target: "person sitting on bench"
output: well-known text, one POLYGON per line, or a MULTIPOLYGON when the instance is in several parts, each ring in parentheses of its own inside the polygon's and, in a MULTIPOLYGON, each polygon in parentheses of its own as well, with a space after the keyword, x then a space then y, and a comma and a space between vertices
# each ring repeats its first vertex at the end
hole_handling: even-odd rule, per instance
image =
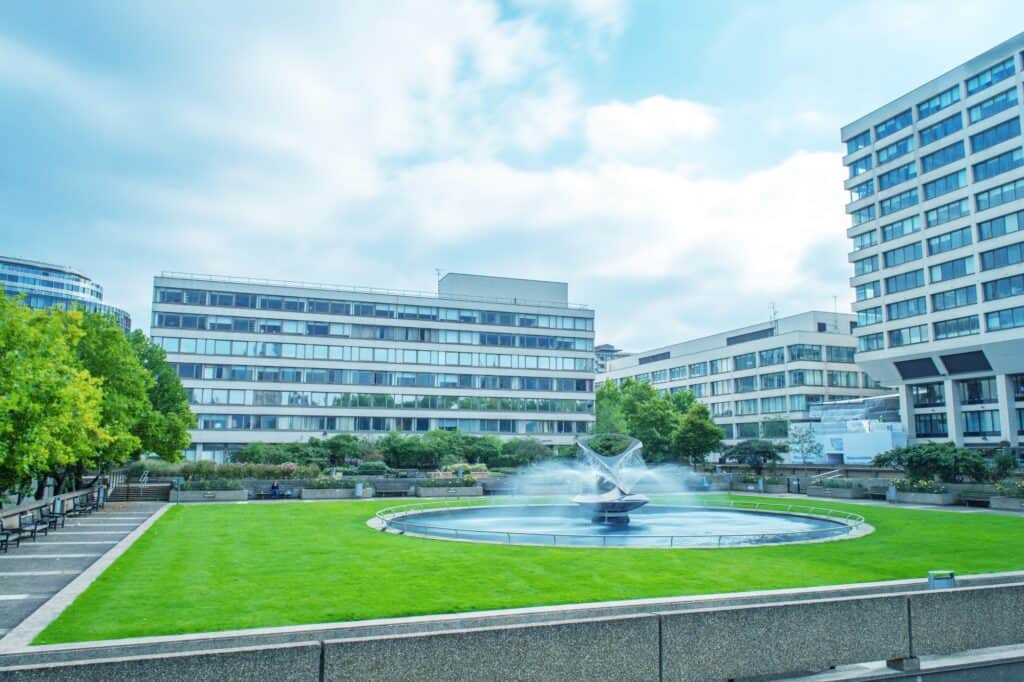
POLYGON ((280 487, 278 481, 274 481, 271 487, 271 494, 273 498, 279 497, 280 491, 280 487))

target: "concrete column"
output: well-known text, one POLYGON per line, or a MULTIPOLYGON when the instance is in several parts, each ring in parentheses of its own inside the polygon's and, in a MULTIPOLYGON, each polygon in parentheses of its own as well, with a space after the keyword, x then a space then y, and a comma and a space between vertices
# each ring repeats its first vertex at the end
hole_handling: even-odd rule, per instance
POLYGON ((1007 440, 1012 446, 1016 446, 1018 441, 1016 412, 1014 402, 1014 392, 1012 382, 1008 375, 1004 374, 996 376, 996 383, 1001 440, 1007 440))
POLYGON ((899 405, 901 420, 909 442, 916 438, 916 431, 913 410, 913 402, 911 398, 911 390, 909 384, 904 384, 898 387, 899 405))
POLYGON ((950 439, 958 447, 963 446, 964 442, 961 421, 961 407, 959 401, 959 397, 955 389, 954 380, 948 378, 943 381, 946 400, 946 408, 947 426, 950 439))

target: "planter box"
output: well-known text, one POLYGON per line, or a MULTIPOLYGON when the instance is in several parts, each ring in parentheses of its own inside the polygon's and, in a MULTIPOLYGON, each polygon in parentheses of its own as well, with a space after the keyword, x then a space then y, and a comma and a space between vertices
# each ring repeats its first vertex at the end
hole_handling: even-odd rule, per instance
MULTIPOLYGON (((321 500, 351 499, 355 497, 355 488, 321 489, 301 488, 301 499, 321 500)), ((361 498, 368 498, 373 497, 373 488, 364 485, 361 498)))
POLYGON ((848 488, 832 488, 821 486, 812 486, 807 489, 807 495, 811 497, 842 499, 860 499, 866 497, 866 491, 862 488, 858 487, 848 488))
POLYGON ((171 492, 172 499, 182 503, 195 502, 247 501, 248 497, 248 492, 243 489, 239 490, 184 490, 171 492))
POLYGON ((459 487, 416 487, 416 497, 457 497, 480 496, 484 495, 482 486, 478 485, 477 486, 459 487))
POLYGON ((1008 510, 1024 512, 1024 498, 1003 496, 994 496, 990 498, 990 509, 1008 510))
POLYGON ((912 492, 896 491, 896 502, 900 503, 934 505, 952 505, 956 503, 958 496, 956 492, 936 493, 912 492))
POLYGON ((783 483, 764 483, 764 492, 774 494, 787 493, 788 489, 787 484, 783 483))

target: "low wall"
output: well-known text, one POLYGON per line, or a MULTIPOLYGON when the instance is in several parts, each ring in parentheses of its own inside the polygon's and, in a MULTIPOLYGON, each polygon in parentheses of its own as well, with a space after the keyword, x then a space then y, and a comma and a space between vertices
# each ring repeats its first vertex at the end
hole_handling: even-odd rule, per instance
POLYGON ((866 491, 861 487, 845 488, 818 486, 812 486, 807 489, 807 495, 811 497, 842 499, 858 499, 866 497, 866 491))
MULTIPOLYGON (((351 499, 355 497, 355 488, 349 488, 329 489, 301 488, 301 499, 319 500, 351 499)), ((371 498, 374 494, 374 489, 369 486, 363 486, 361 498, 371 498)))
POLYGON ((425 498, 444 497, 466 497, 479 496, 483 495, 483 489, 481 485, 476 486, 456 487, 424 487, 416 486, 416 496, 425 498))
POLYGON ((248 498, 248 492, 244 489, 238 490, 188 490, 172 491, 171 495, 173 501, 185 503, 199 502, 224 501, 246 501, 248 498))
POLYGON ((901 503, 931 505, 942 505, 946 506, 955 504, 958 496, 956 492, 934 493, 916 492, 896 491, 896 502, 901 503))
POLYGON ((1014 511, 1024 511, 1024 498, 1017 497, 995 496, 989 499, 991 509, 996 509, 1014 511))

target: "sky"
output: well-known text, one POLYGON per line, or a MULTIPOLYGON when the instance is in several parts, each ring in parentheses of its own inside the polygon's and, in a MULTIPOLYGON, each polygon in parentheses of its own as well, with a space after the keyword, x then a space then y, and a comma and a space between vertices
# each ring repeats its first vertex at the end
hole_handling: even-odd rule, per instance
POLYGON ((75 266, 103 284, 106 302, 130 310, 135 327, 148 330, 153 276, 165 270, 434 292, 438 270, 568 281, 571 301, 595 308, 597 341, 636 351, 743 326, 812 309, 849 311, 851 296, 839 128, 1009 37, 1024 27, 1024 2, 1005 0, 681 2, 674 0, 359 0, 320 3, 81 0, 65 4, 11 0, 0 5, 0 254, 75 266))

